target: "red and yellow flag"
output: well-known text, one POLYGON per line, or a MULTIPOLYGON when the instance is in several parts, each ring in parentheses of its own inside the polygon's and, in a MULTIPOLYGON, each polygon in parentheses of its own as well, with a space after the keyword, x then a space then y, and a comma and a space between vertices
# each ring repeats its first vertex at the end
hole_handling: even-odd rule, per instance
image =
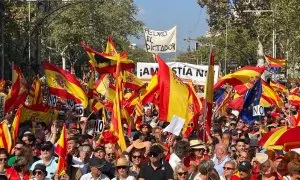
POLYGON ((265 59, 267 63, 269 66, 269 67, 274 68, 279 68, 283 66, 285 66, 286 60, 286 58, 275 58, 269 55, 265 55, 265 59))
POLYGON ((115 98, 116 94, 116 89, 110 82, 110 75, 108 74, 105 74, 101 75, 100 79, 97 80, 94 85, 97 92, 102 95, 105 96, 108 101, 113 102, 115 98))
POLYGON ((30 106, 24 106, 20 107, 20 121, 21 123, 25 121, 26 120, 32 120, 37 119, 38 121, 42 121, 46 123, 46 124, 50 122, 52 120, 56 120, 58 116, 58 111, 54 109, 49 107, 45 107, 40 105, 34 105, 30 106))
POLYGON ((14 108, 18 108, 22 103, 23 105, 25 101, 27 96, 27 84, 26 80, 21 71, 16 65, 13 65, 12 82, 12 87, 6 97, 5 104, 5 112, 8 112, 14 109, 14 108))
POLYGON ((78 81, 74 75, 62 69, 55 66, 55 65, 51 64, 46 61, 44 61, 43 65, 44 67, 46 79, 49 88, 50 94, 56 95, 62 98, 73 100, 74 102, 82 104, 84 108, 86 108, 88 104, 88 99, 86 94, 82 88, 80 82, 78 81))
POLYGON ((11 126, 11 132, 12 146, 14 146, 18 138, 19 127, 20 123, 21 115, 21 110, 19 107, 15 115, 13 122, 11 126))
POLYGON ((66 173, 67 165, 67 140, 66 125, 64 124, 61 132, 59 140, 57 141, 57 145, 55 149, 55 152, 58 156, 59 157, 58 162, 57 173, 60 175, 64 175, 66 173))
POLYGON ((35 76, 34 80, 30 89, 29 94, 30 103, 28 104, 33 105, 38 104, 42 104, 42 97, 41 82, 38 75, 36 76, 35 76))
POLYGON ((296 94, 289 94, 288 96, 288 100, 291 105, 296 106, 300 106, 300 96, 296 94))
POLYGON ((204 98, 206 103, 205 108, 206 126, 206 132, 210 133, 212 117, 213 96, 214 76, 214 59, 215 55, 214 53, 214 49, 212 48, 211 50, 210 59, 207 76, 205 92, 204 93, 204 98))
POLYGON ((260 78, 266 68, 264 67, 257 67, 248 66, 244 67, 231 74, 228 74, 223 77, 215 84, 214 89, 218 89, 219 88, 223 85, 227 83, 233 86, 234 88, 240 95, 243 94, 253 86, 253 82, 259 78, 260 78))
POLYGON ((12 143, 11 134, 9 130, 8 126, 5 122, 1 122, 3 123, 0 123, 0 148, 4 148, 8 151, 6 152, 10 152, 12 147, 12 143))
POLYGON ((186 84, 183 83, 176 75, 167 65, 162 58, 155 54, 155 58, 159 64, 159 68, 157 73, 158 77, 159 91, 159 120, 166 121, 170 122, 173 118, 173 116, 176 116, 182 118, 180 119, 185 119, 186 117, 188 104, 189 94, 189 90, 186 84))
POLYGON ((114 135, 118 137, 118 143, 122 151, 126 150, 127 147, 126 144, 123 131, 123 126, 121 120, 122 115, 121 114, 121 104, 123 95, 122 90, 122 77, 120 72, 119 61, 116 62, 118 62, 117 66, 116 77, 116 95, 114 99, 112 116, 111 119, 111 124, 110 131, 115 134, 114 135))
POLYGON ((288 91, 288 89, 286 88, 287 87, 277 82, 271 81, 270 80, 270 85, 273 89, 274 91, 279 92, 286 94, 288 91))
POLYGON ((106 48, 104 53, 112 56, 119 54, 118 53, 116 50, 115 46, 112 39, 112 36, 108 36, 108 39, 106 48))
POLYGON ((264 107, 270 107, 274 105, 275 105, 280 108, 282 108, 284 104, 283 101, 275 91, 263 80, 262 81, 262 93, 260 101, 260 104, 264 107))
POLYGON ((139 89, 142 85, 143 86, 144 83, 139 79, 132 73, 127 71, 124 71, 124 75, 123 80, 124 86, 125 88, 129 88, 135 90, 139 89))

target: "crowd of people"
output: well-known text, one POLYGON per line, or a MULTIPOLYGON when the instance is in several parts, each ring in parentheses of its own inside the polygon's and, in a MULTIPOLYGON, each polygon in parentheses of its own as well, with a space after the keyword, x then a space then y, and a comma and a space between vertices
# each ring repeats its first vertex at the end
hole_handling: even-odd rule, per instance
MULTIPOLYGON (((48 124, 37 119, 24 122, 20 126, 18 140, 10 153, 4 149, 0 149, 0 179, 23 180, 33 179, 38 180, 48 179, 75 180, 106 180, 110 179, 119 180, 132 180, 136 179, 145 180, 175 179, 182 180, 190 179, 201 180, 231 180, 277 179, 292 180, 300 179, 300 154, 296 151, 290 151, 286 152, 282 150, 263 149, 259 144, 259 140, 267 132, 279 127, 287 125, 286 111, 296 112, 298 107, 292 106, 277 114, 268 112, 265 116, 258 119, 251 124, 247 124, 237 116, 229 111, 227 115, 215 118, 210 134, 204 133, 202 121, 192 134, 187 137, 181 135, 177 136, 163 131, 167 124, 158 121, 157 115, 159 111, 153 104, 148 104, 143 111, 144 120, 142 124, 135 128, 130 133, 124 132, 128 149, 122 152, 119 147, 117 141, 109 131, 109 119, 106 123, 105 137, 100 138, 86 129, 89 123, 93 117, 81 117, 79 121, 76 117, 68 112, 59 116, 59 119, 48 124), (57 174, 58 158, 54 151, 64 122, 67 126, 67 168, 65 174, 57 174)), ((14 116, 9 115, 5 119, 10 125, 14 116)))

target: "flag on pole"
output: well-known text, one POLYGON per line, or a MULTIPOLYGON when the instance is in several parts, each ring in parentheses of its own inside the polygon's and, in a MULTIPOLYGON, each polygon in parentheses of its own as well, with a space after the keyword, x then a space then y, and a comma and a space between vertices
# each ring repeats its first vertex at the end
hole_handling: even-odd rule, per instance
POLYGON ((38 75, 36 75, 33 82, 29 92, 30 104, 30 105, 41 104, 42 104, 42 97, 41 82, 38 75))
POLYGON ((59 175, 63 175, 66 174, 67 164, 67 140, 66 125, 64 124, 61 132, 60 137, 57 142, 57 146, 55 148, 55 152, 58 156, 59 157, 58 162, 57 172, 59 175))
POLYGON ((51 108, 47 106, 35 105, 29 106, 23 105, 25 106, 20 107, 20 123, 24 122, 26 120, 31 120, 38 119, 38 120, 46 123, 46 124, 53 120, 57 120, 58 114, 58 110, 51 108))
POLYGON ((205 102, 205 108, 206 126, 206 132, 209 133, 210 133, 212 117, 212 113, 213 99, 214 95, 213 97, 214 75, 214 59, 215 55, 214 50, 215 49, 211 48, 210 58, 208 71, 207 76, 205 92, 204 91, 205 98, 204 96, 205 102))
POLYGON ((15 115, 11 128, 11 132, 12 146, 14 146, 17 140, 18 136, 19 129, 20 123, 21 110, 19 107, 15 115))
POLYGON ((275 90, 273 91, 280 92, 286 94, 288 91, 287 87, 282 84, 281 84, 277 82, 275 82, 271 80, 270 82, 270 86, 275 90))
POLYGON ((269 55, 265 55, 265 59, 268 65, 269 69, 274 71, 275 69, 275 71, 284 66, 285 66, 286 60, 286 58, 275 58, 269 55))
POLYGON ((14 63, 13 67, 12 78, 12 87, 6 97, 5 104, 5 112, 8 112, 14 109, 14 108, 18 108, 22 103, 23 105, 25 101, 27 96, 27 84, 26 80, 21 71, 14 63))
POLYGON ((88 99, 86 94, 82 88, 80 83, 73 74, 70 73, 62 69, 55 66, 55 65, 51 64, 46 61, 45 60, 43 64, 45 72, 46 80, 47 83, 49 88, 50 94, 56 95, 62 98, 73 100, 74 102, 82 104, 84 108, 86 108, 88 104, 88 99))
POLYGON ((12 147, 12 143, 11 134, 9 130, 8 126, 5 122, 1 122, 3 123, 0 123, 0 148, 4 148, 8 151, 6 152, 10 152, 12 147))

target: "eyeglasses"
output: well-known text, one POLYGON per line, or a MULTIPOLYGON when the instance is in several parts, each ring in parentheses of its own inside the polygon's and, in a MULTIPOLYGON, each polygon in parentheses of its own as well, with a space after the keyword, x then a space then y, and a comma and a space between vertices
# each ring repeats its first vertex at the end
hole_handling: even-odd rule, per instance
POLYGON ((108 153, 107 156, 114 156, 114 153, 108 153))
POLYGON ((141 155, 135 156, 133 154, 132 158, 134 159, 141 158, 141 155))
POLYGON ((19 150, 19 151, 23 149, 20 147, 15 147, 15 150, 19 150))
POLYGON ((43 175, 45 173, 43 171, 37 170, 32 173, 35 175, 43 175))
POLYGON ((234 168, 228 167, 223 167, 224 170, 234 170, 234 168))
POLYGON ((7 161, 7 158, 0 158, 0 161, 7 161))
POLYGON ((182 175, 186 176, 187 174, 187 172, 179 172, 177 174, 180 176, 184 176, 182 175))
POLYGON ((117 169, 127 169, 127 166, 117 166, 117 169))

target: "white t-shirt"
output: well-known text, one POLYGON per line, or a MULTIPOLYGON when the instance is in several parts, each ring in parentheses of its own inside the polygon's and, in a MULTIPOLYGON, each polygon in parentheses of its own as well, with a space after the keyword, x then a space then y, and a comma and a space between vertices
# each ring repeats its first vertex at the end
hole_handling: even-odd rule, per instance
MULTIPOLYGON (((129 176, 125 179, 128 180, 136 180, 136 178, 132 176, 129 176)), ((116 176, 115 178, 111 179, 113 180, 117 180, 116 176)))
MULTIPOLYGON (((91 174, 92 173, 86 173, 88 174, 84 174, 80 179, 81 180, 94 180, 91 174)), ((101 173, 100 178, 99 176, 97 180, 110 180, 106 175, 102 174, 101 173)))

